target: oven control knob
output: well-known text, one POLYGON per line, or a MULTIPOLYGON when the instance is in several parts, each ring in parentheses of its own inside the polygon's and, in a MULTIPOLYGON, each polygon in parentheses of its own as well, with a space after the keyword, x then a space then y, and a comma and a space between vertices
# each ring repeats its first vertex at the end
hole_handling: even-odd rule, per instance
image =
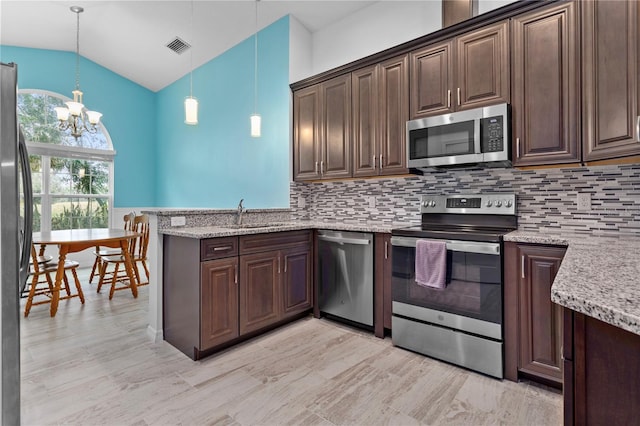
POLYGON ((432 200, 433 201, 430 201, 429 205, 431 206, 429 207, 433 207, 432 208, 436 206, 436 202, 432 200))
POLYGON ((502 206, 502 202, 501 200, 497 200, 495 203, 496 208, 497 207, 501 207, 502 206))
POLYGON ((428 207, 429 203, 428 201, 423 201, 422 205, 425 207, 428 207))
POLYGON ((492 200, 488 200, 486 204, 486 207, 491 207, 493 204, 492 200))
POLYGON ((511 207, 513 205, 511 200, 507 200, 505 203, 506 208, 507 207, 511 207))

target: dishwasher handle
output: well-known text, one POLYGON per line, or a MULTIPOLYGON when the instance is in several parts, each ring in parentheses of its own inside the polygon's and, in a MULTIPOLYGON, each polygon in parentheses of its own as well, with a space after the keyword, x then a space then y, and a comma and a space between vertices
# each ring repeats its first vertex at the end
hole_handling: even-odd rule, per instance
MULTIPOLYGON (((496 243, 489 243, 468 241, 438 240, 436 241, 446 241, 446 250, 470 253, 496 255, 500 255, 500 244, 496 243)), ((391 246, 412 247, 416 247, 417 238, 397 237, 391 237, 391 246)))
POLYGON ((367 239, 351 238, 339 237, 335 237, 323 235, 318 235, 318 239, 323 241, 339 243, 357 245, 369 245, 370 241, 367 239))

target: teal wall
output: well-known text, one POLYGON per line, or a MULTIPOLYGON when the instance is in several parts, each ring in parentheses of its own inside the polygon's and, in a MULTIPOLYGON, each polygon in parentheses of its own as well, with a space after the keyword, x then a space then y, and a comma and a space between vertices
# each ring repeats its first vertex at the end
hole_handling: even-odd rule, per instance
MULTIPOLYGON (((103 113, 102 121, 111 137, 114 148, 117 152, 114 162, 114 207, 153 207, 157 205, 155 198, 156 166, 156 94, 149 90, 81 56, 80 69, 80 86, 84 94, 84 103, 88 108, 103 113)), ((48 90, 71 98, 75 83, 75 53, 60 51, 4 46, 0 46, 0 61, 18 63, 19 88, 48 90)))
MULTIPOLYGON (((85 58, 81 58, 81 88, 85 94, 84 102, 89 108, 103 113, 103 122, 109 133, 116 151, 114 207, 181 207, 230 208, 236 206, 240 198, 244 198, 246 208, 289 207, 289 128, 289 17, 284 17, 259 32, 258 71, 258 112, 262 117, 262 138, 250 138, 249 118, 254 109, 254 38, 250 37, 197 69, 193 73, 193 94, 199 101, 199 123, 196 127, 184 124, 184 99, 189 93, 189 75, 184 77, 156 93, 142 87, 85 58)), ((5 46, 0 46, 0 61, 17 62, 19 69, 19 87, 52 91, 70 97, 75 81, 75 53, 5 46)))
POLYGON ((258 40, 258 112, 262 117, 262 138, 251 138, 249 120, 254 106, 254 38, 250 37, 197 69, 193 73, 193 96, 199 100, 199 123, 196 127, 184 124, 183 100, 189 93, 189 75, 158 92, 157 107, 158 160, 157 197, 158 205, 164 207, 198 207, 231 208, 236 206, 240 198, 244 198, 246 208, 289 207, 289 107, 290 93, 288 77, 289 69, 289 18, 285 17, 259 32, 258 40))

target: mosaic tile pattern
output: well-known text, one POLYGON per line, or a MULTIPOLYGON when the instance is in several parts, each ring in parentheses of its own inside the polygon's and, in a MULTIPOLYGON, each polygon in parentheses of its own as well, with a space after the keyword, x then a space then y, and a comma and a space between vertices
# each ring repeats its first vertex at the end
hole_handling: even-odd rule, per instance
POLYGON ((583 232, 602 235, 619 233, 640 235, 640 164, 625 165, 534 170, 480 168, 460 170, 436 170, 423 176, 400 177, 312 183, 292 182, 290 188, 292 219, 321 220, 328 218, 339 220, 378 221, 384 223, 420 221, 418 204, 421 195, 449 193, 506 192, 515 192, 518 197, 519 230, 583 232), (592 207, 589 211, 577 210, 577 192, 591 193, 592 207))

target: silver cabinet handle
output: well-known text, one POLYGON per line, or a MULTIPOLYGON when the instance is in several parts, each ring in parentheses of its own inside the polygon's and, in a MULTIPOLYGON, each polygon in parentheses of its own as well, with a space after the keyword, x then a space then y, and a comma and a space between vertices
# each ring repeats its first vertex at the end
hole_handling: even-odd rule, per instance
POLYGON ((280 263, 280 255, 278 255, 278 274, 280 274, 280 268, 281 270, 280 263))
POLYGON ((319 235, 318 238, 320 240, 331 242, 348 244, 359 245, 368 245, 370 240, 364 239, 348 238, 327 236, 323 235, 319 235))
POLYGON ((637 118, 636 127, 636 131, 637 141, 640 142, 640 114, 637 118))
POLYGON ((521 257, 521 276, 524 280, 525 276, 525 257, 523 254, 521 257))
POLYGON ((283 270, 285 274, 287 271, 287 261, 286 256, 284 256, 283 263, 283 270))
POLYGON ((461 90, 459 86, 457 89, 457 103, 459 107, 461 104, 461 90))
POLYGON ((450 108, 451 108, 451 90, 449 90, 451 89, 447 90, 447 107, 450 108))
POLYGON ((380 155, 379 158, 380 161, 379 164, 380 169, 384 168, 383 167, 383 155, 380 155))
POLYGON ((324 175, 323 161, 321 161, 320 164, 320 174, 323 175, 324 175))
POLYGON ((376 157, 374 154, 373 159, 373 167, 375 170, 376 166, 376 157))
POLYGON ((238 284, 238 273, 237 266, 234 266, 234 284, 238 284))
POLYGON ((219 251, 223 251, 230 250, 234 247, 230 246, 223 246, 219 247, 214 247, 214 252, 219 251))
POLYGON ((315 174, 318 174, 318 161, 316 161, 315 164, 315 174))
POLYGON ((516 138, 516 157, 519 158, 520 158, 520 138, 516 138))
POLYGON ((384 258, 387 259, 388 259, 388 243, 389 242, 385 241, 384 250, 384 258))

